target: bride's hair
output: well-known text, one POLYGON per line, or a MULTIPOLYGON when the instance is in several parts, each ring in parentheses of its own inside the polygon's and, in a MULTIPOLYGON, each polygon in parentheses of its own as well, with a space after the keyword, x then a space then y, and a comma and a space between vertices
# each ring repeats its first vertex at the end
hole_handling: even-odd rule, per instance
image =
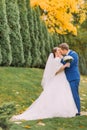
POLYGON ((55 58, 55 53, 57 52, 58 48, 59 47, 54 47, 52 51, 52 52, 55 58))

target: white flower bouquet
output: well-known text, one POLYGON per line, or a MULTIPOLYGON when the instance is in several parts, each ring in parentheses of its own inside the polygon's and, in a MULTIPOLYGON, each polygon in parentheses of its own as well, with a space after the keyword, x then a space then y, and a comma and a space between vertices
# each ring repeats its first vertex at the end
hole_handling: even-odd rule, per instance
POLYGON ((69 63, 73 61, 73 57, 69 55, 65 55, 67 56, 64 56, 63 61, 67 63, 69 63))

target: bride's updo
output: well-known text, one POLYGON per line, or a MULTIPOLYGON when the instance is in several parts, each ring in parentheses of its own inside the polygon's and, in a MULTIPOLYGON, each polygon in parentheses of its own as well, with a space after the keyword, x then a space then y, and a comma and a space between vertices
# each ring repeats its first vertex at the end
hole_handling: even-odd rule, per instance
POLYGON ((52 51, 52 52, 54 56, 55 59, 57 52, 59 48, 58 47, 54 47, 52 51))

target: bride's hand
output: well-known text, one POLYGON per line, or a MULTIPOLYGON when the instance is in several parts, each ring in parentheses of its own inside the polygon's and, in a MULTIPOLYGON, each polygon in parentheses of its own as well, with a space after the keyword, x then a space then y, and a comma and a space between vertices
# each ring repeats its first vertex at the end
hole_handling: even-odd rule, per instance
POLYGON ((59 72, 58 71, 54 74, 57 75, 59 72))
POLYGON ((64 65, 66 69, 67 66, 69 68, 70 67, 70 63, 68 62, 64 65))
POLYGON ((56 76, 59 72, 63 71, 67 66, 69 68, 70 67, 70 63, 69 62, 67 63, 60 68, 55 74, 56 76))

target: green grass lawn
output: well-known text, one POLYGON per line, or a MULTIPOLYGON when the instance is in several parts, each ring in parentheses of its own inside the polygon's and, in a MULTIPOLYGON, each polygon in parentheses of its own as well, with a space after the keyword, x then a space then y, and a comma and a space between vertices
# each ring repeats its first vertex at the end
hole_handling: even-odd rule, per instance
MULTIPOLYGON (((14 102, 16 107, 16 114, 23 112, 40 94, 42 92, 42 88, 40 84, 41 82, 43 71, 42 69, 28 68, 3 67, 0 67, 0 104, 2 104, 6 102, 14 102)), ((13 124, 10 129, 11 130, 24 130, 28 129, 35 130, 87 130, 87 117, 86 115, 84 116, 80 116, 72 118, 59 118, 45 119, 41 121, 42 125, 41 123, 40 125, 40 121, 27 121, 20 124, 13 124)), ((81 76, 80 88, 81 106, 81 111, 87 111, 87 77, 85 76, 81 76)))

